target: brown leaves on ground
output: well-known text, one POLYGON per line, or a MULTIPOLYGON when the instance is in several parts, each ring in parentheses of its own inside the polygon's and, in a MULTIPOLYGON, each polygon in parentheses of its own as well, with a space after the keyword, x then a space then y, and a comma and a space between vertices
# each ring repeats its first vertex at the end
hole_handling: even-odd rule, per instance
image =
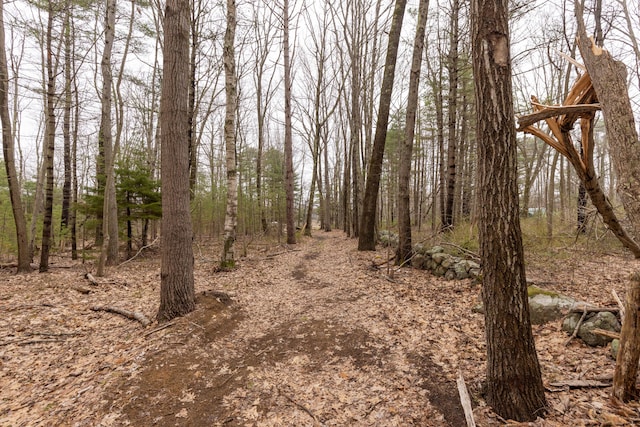
MULTIPOLYGON (((251 251, 235 271, 214 273, 215 263, 200 258, 196 260, 196 286, 198 303, 196 311, 171 323, 143 328, 140 323, 112 313, 91 311, 92 306, 112 306, 154 317, 159 299, 159 260, 142 258, 115 269, 95 287, 85 282, 82 265, 53 264, 51 273, 14 276, 0 271, 0 425, 267 426, 465 426, 455 381, 458 369, 462 370, 473 401, 478 426, 518 425, 499 418, 484 405, 481 395, 485 353, 482 316, 471 310, 479 301, 480 285, 469 281, 444 281, 419 270, 399 269, 390 278, 386 269, 371 268, 386 258, 386 252, 356 252, 356 243, 339 232, 319 233, 290 250, 275 247, 270 253, 251 251)), ((596 304, 611 305, 610 288, 623 295, 628 272, 638 264, 621 256, 609 256, 586 262, 573 259, 542 263, 529 269, 528 278, 549 288, 596 304)), ((558 322, 534 327, 545 384, 568 379, 598 379, 612 375, 614 364, 606 348, 590 348, 575 339, 565 348, 566 337, 558 322)), ((530 426, 631 425, 640 419, 638 405, 611 402, 608 389, 549 390, 548 395, 549 415, 530 426)))

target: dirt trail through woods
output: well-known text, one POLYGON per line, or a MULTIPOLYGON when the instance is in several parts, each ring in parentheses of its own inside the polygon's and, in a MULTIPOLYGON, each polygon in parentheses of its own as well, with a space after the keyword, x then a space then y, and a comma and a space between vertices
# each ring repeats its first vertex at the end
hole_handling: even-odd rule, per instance
POLYGON ((142 373, 124 387, 115 407, 128 400, 123 408, 124 418, 136 426, 150 420, 159 425, 291 426, 314 425, 350 426, 355 425, 405 425, 461 426, 464 421, 455 386, 431 357, 430 333, 424 324, 422 333, 415 331, 419 319, 406 317, 401 299, 407 285, 388 282, 380 271, 370 270, 340 233, 318 233, 313 240, 273 256, 245 261, 239 270, 224 274, 225 291, 235 296, 232 303, 219 302, 211 292, 199 295, 199 310, 183 326, 166 332, 166 341, 175 343, 150 355, 142 373))
MULTIPOLYGON (((313 238, 305 238, 296 246, 253 246, 234 272, 215 272, 217 247, 196 246, 196 271, 197 311, 164 325, 143 326, 116 314, 91 309, 95 306, 110 306, 141 312, 152 319, 157 311, 159 290, 159 254, 146 253, 133 261, 112 270, 93 287, 83 278, 85 266, 61 258, 53 261, 50 273, 19 275, 0 269, 0 426, 460 426, 465 425, 455 381, 459 369, 463 373, 472 396, 478 426, 504 425, 482 402, 481 385, 484 375, 483 316, 471 310, 479 302, 480 285, 471 281, 445 281, 422 271, 402 268, 390 276, 385 264, 377 268, 389 255, 385 248, 374 252, 357 252, 356 241, 339 232, 324 233, 316 230, 313 238)), ((640 266, 622 255, 569 256, 559 252, 529 267, 528 278, 552 289, 598 305, 612 305, 611 288, 623 295, 629 271, 640 266)), ((606 348, 589 348, 576 339, 568 346, 558 321, 533 327, 545 385, 559 380, 597 378, 612 374, 614 364, 606 348)), ((594 425, 630 425, 640 418, 638 405, 617 406, 609 400, 609 389, 555 389, 547 394, 550 413, 535 426, 594 425)))

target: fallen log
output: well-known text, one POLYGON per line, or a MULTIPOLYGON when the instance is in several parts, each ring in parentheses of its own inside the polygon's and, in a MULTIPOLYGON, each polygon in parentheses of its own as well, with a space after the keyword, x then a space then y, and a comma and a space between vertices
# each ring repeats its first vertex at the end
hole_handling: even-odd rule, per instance
POLYGON ((151 324, 151 321, 143 314, 139 312, 134 312, 123 309, 117 307, 107 306, 95 306, 90 308, 93 311, 102 311, 109 312, 121 315, 129 319, 138 321, 145 327, 151 324))

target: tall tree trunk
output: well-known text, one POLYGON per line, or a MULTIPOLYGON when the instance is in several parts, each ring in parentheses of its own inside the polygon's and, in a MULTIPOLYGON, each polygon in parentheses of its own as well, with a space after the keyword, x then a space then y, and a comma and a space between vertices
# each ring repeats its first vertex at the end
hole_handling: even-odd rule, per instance
POLYGON ((360 230, 358 244, 358 251, 375 250, 376 238, 375 233, 377 202, 380 183, 389 116, 389 112, 393 88, 397 55, 403 19, 407 0, 396 0, 389 36, 385 67, 381 90, 376 129, 371 157, 368 167, 363 204, 362 214, 360 218, 360 230))
POLYGON ((226 154, 227 186, 227 201, 224 231, 224 241, 221 262, 221 268, 233 267, 235 263, 234 250, 234 244, 236 236, 238 201, 238 174, 236 158, 236 139, 237 86, 235 54, 236 8, 235 0, 227 0, 227 26, 224 38, 223 56, 225 76, 226 110, 225 114, 224 131, 226 154))
POLYGON ((187 110, 188 102, 189 60, 189 32, 190 0, 167 0, 164 15, 164 46, 162 90, 160 111, 161 147, 162 214, 161 285, 161 297, 157 318, 160 323, 188 313, 195 309, 194 262, 192 243, 193 233, 190 212, 188 131, 189 125, 187 110))
POLYGON ((397 204, 398 208, 398 230, 399 242, 396 254, 396 263, 401 265, 411 258, 412 247, 410 204, 410 183, 414 136, 418 103, 419 84, 425 37, 425 31, 428 12, 429 0, 421 0, 419 4, 417 29, 414 40, 406 114, 405 131, 399 147, 399 168, 397 204))
POLYGON ((61 225, 61 229, 65 229, 69 226, 70 218, 71 190, 72 182, 71 159, 71 118, 72 102, 71 83, 72 79, 71 58, 72 49, 71 26, 72 3, 67 0, 65 6, 64 37, 65 50, 64 51, 64 76, 65 82, 64 95, 63 134, 63 158, 64 180, 62 194, 61 225))
POLYGON ((443 222, 442 226, 443 230, 448 230, 452 228, 454 223, 454 206, 457 172, 457 134, 456 130, 458 117, 457 110, 458 82, 458 49, 460 0, 454 0, 452 4, 450 23, 450 44, 447 59, 448 82, 449 86, 447 101, 448 101, 447 127, 448 131, 447 162, 446 185, 446 193, 443 222))
POLYGON ((45 141, 45 158, 42 166, 46 172, 45 201, 42 237, 42 244, 39 271, 44 272, 48 271, 48 266, 52 235, 53 197, 54 199, 54 160, 55 138, 55 98, 56 94, 55 79, 55 73, 53 61, 52 38, 54 15, 54 6, 53 1, 49 0, 48 5, 48 13, 46 43, 46 74, 47 82, 45 100, 46 98, 45 141))
POLYGON ((471 7, 472 37, 472 52, 477 111, 479 199, 479 226, 480 252, 483 268, 483 301, 485 308, 485 327, 487 350, 486 400, 501 417, 520 421, 531 421, 542 415, 547 405, 530 322, 522 240, 519 219, 517 179, 517 153, 511 81, 511 62, 509 50, 508 0, 472 0, 471 7))
POLYGON ((15 160, 15 141, 12 129, 12 123, 9 113, 8 90, 8 82, 9 84, 6 50, 4 22, 4 1, 0 1, 0 117, 2 128, 2 135, 3 157, 7 178, 12 209, 16 231, 16 238, 18 249, 18 260, 17 273, 25 273, 31 270, 30 264, 31 258, 29 248, 26 220, 22 203, 20 185, 17 172, 15 160))
POLYGON ((332 227, 331 220, 331 209, 332 199, 329 174, 329 170, 328 153, 329 149, 328 144, 328 138, 326 138, 324 142, 323 155, 324 166, 323 170, 324 176, 324 187, 325 191, 324 204, 324 208, 322 213, 324 225, 323 230, 327 232, 331 231, 332 227))
POLYGON ((100 257, 96 272, 97 276, 103 276, 105 266, 115 264, 118 258, 118 231, 114 165, 115 157, 112 130, 112 101, 113 79, 111 65, 112 52, 115 35, 115 24, 116 0, 106 0, 105 29, 105 43, 101 63, 102 84, 101 103, 101 120, 98 138, 102 141, 104 156, 105 187, 104 187, 102 232, 103 238, 100 257))
POLYGON ((294 174, 293 161, 292 132, 291 91, 292 87, 291 74, 291 64, 289 40, 290 36, 289 31, 289 0, 284 0, 283 5, 283 53, 284 67, 285 125, 284 152, 285 154, 285 175, 286 209, 287 244, 296 244, 295 228, 294 205, 294 174))

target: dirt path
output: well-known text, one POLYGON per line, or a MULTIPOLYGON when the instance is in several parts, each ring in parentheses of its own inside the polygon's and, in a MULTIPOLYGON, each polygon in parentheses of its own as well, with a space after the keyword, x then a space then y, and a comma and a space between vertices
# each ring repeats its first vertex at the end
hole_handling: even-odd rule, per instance
MULTIPOLYGON (((307 238, 290 249, 271 247, 269 251, 251 250, 234 272, 214 273, 217 248, 197 247, 196 270, 197 310, 158 329, 156 323, 144 329, 139 323, 111 313, 91 311, 94 305, 110 305, 141 312, 152 318, 157 311, 159 290, 159 256, 149 254, 114 270, 95 287, 83 280, 84 266, 60 259, 53 263, 51 273, 16 276, 0 269, 0 425, 5 426, 421 426, 465 426, 455 382, 458 370, 463 372, 472 396, 478 426, 505 425, 481 400, 485 353, 482 316, 471 309, 479 302, 480 285, 469 281, 444 281, 423 271, 400 269, 390 279, 386 266, 376 268, 389 256, 384 249, 374 252, 357 252, 356 242, 340 232, 325 233, 317 231, 312 239, 307 238)), ((623 295, 629 271, 640 265, 618 255, 573 257, 567 253, 551 253, 548 258, 529 263, 528 278, 550 288, 598 305, 611 305, 611 288, 623 295)), ((559 380, 597 378, 612 374, 614 363, 606 348, 589 348, 577 339, 565 347, 567 337, 557 321, 533 328, 545 385, 559 380)), ((610 401, 608 389, 554 389, 547 393, 550 413, 535 426, 596 425, 631 425, 640 418, 640 404, 616 405, 610 401)))
POLYGON ((245 261, 239 270, 225 275, 215 282, 226 284, 225 290, 234 295, 234 302, 228 307, 205 295, 200 297, 201 307, 183 327, 166 331, 165 341, 170 348, 159 350, 148 359, 145 370, 125 388, 116 400, 118 407, 133 390, 133 395, 123 407, 123 412, 132 425, 141 425, 151 420, 157 425, 296 426, 308 425, 461 426, 464 422, 454 383, 446 375, 432 355, 434 336, 441 333, 426 317, 431 312, 442 309, 440 298, 431 301, 432 307, 419 314, 406 312, 403 300, 411 285, 398 276, 398 283, 388 282, 380 272, 369 269, 364 258, 353 250, 353 243, 337 233, 317 233, 314 239, 277 256, 245 261))

